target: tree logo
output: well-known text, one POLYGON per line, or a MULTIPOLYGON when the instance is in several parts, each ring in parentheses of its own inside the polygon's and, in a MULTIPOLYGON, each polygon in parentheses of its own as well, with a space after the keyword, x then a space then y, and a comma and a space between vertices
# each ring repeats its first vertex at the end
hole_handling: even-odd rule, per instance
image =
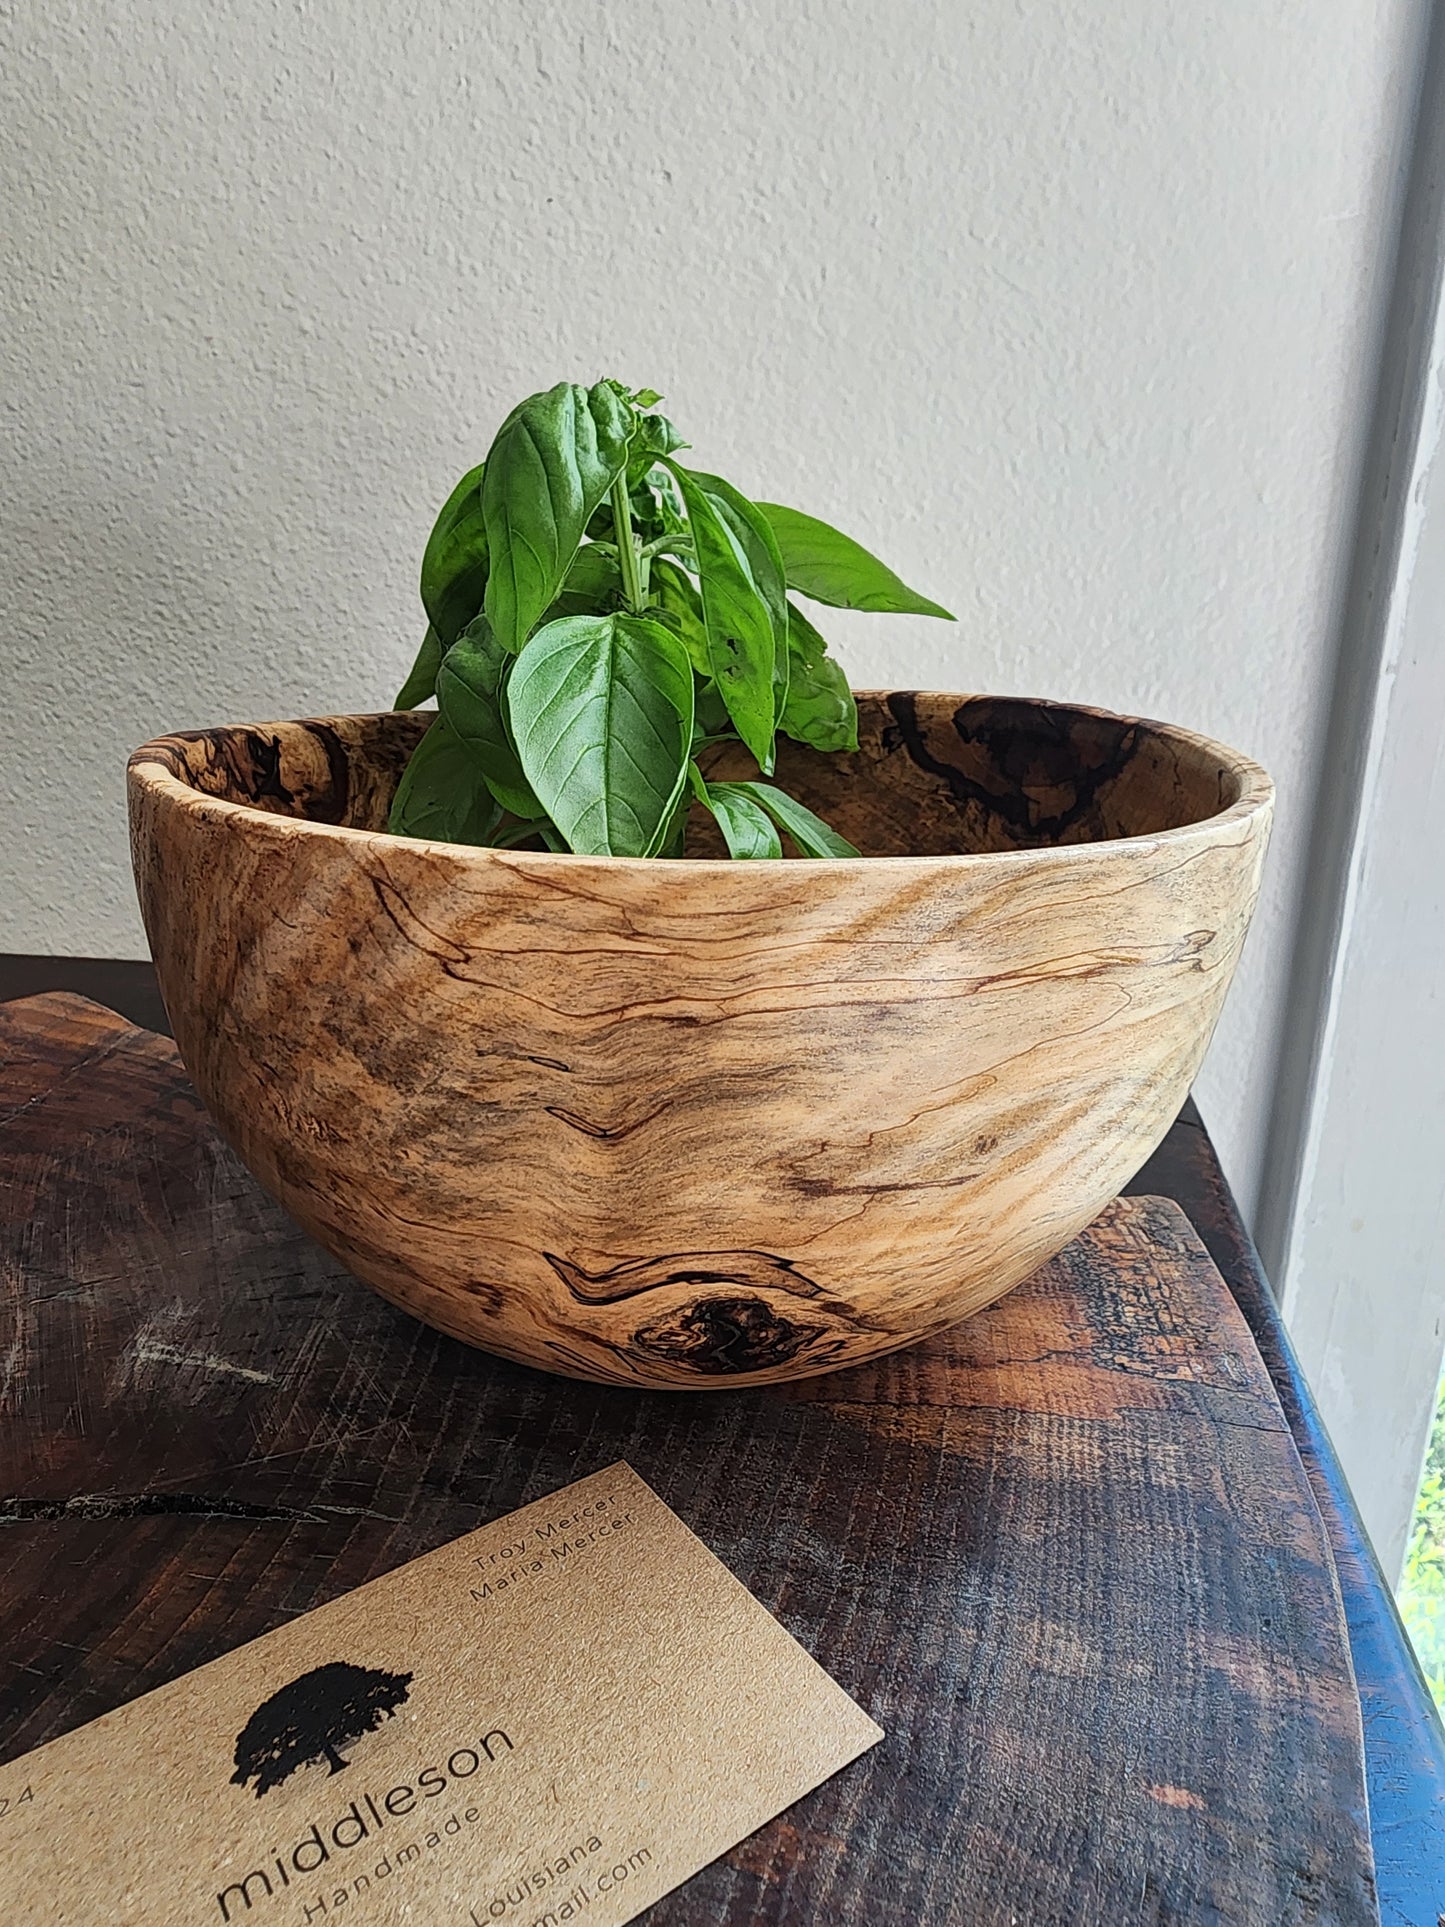
POLYGON ((266 1699, 251 1716, 236 1741, 232 1784, 243 1785, 254 1779, 257 1799, 305 1765, 327 1760, 332 1775, 349 1765, 340 1752, 393 1715, 407 1697, 413 1674, 370 1669, 343 1662, 330 1662, 303 1674, 266 1699))

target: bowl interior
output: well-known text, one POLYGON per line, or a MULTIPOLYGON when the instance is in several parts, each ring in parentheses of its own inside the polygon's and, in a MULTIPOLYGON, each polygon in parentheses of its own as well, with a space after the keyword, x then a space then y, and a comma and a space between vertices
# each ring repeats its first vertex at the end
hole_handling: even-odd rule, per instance
MULTIPOLYGON (((1255 766, 1214 743, 1168 726, 1033 700, 895 692, 859 696, 859 750, 829 756, 781 739, 776 781, 816 811, 869 856, 982 853, 1156 834, 1212 818, 1242 798, 1255 766)), ((370 830, 384 830, 390 799, 411 751, 432 718, 426 712, 225 728, 165 738, 164 759, 178 779, 214 797, 314 821, 370 830)), ((695 806, 688 828, 688 856, 724 854, 711 819, 695 806)), ((757 775, 745 752, 727 745, 707 755, 708 774, 717 777, 757 775)))

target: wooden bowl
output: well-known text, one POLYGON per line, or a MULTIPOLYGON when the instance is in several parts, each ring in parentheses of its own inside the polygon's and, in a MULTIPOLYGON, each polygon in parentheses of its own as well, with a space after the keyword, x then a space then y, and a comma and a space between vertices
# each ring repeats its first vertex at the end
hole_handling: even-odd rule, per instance
POLYGON ((778 776, 872 860, 707 861, 700 827, 684 861, 648 861, 484 850, 392 837, 381 829, 399 772, 431 716, 383 713, 165 736, 130 761, 132 844, 142 910, 180 1052, 206 1104, 255 1176, 311 1234, 382 1294, 442 1331, 518 1361, 579 1377, 653 1387, 715 1387, 806 1377, 905 1346, 988 1305, 1055 1253, 1093 1218, 1160 1140, 1190 1086, 1229 985, 1257 893, 1273 798, 1266 772, 1242 755, 1175 727, 1039 702, 898 692, 862 697, 859 752, 830 758, 787 744, 778 776))

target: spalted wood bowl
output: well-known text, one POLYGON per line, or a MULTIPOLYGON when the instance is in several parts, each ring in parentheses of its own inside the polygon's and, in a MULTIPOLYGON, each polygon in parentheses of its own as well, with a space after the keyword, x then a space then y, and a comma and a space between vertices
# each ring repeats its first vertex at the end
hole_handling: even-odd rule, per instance
POLYGON ((202 1097, 253 1173, 307 1230, 377 1290, 428 1323, 478 1346, 552 1371, 639 1386, 716 1387, 814 1375, 909 1344, 992 1302, 1059 1250, 1106 1204, 1168 1129, 1198 1067, 1232 975, 1257 893, 1273 798, 1265 771, 1241 755, 1175 727, 1031 701, 897 693, 860 698, 860 750, 831 758, 786 744, 778 778, 858 845, 869 861, 718 862, 696 825, 685 861, 650 861, 493 851, 392 837, 382 830, 391 793, 429 714, 342 717, 172 735, 139 749, 129 766, 133 849, 143 914, 178 1045, 202 1097))

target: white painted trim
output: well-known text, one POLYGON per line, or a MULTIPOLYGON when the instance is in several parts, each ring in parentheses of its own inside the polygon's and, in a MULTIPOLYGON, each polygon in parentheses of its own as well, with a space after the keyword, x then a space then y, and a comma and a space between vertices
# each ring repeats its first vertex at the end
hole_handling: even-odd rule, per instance
POLYGON ((1424 71, 1333 699, 1257 1228, 1262 1254, 1378 1554, 1392 1578, 1403 1558, 1445 1341, 1445 846, 1445 475, 1439 462, 1445 404, 1445 22, 1437 11, 1424 71))

